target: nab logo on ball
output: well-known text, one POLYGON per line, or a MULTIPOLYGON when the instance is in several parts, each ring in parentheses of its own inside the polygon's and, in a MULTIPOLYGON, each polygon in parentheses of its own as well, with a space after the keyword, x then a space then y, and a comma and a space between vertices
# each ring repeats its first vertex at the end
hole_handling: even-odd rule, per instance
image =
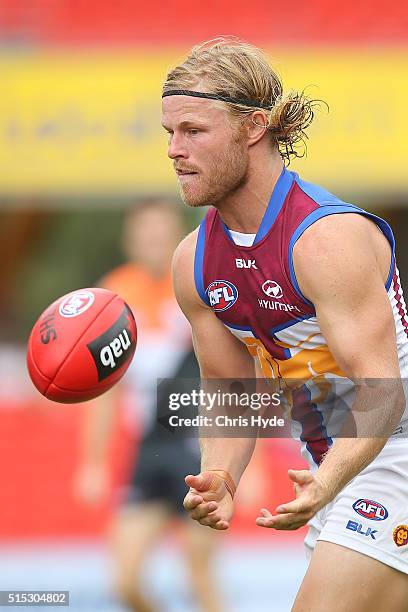
POLYGON ((74 293, 70 295, 62 301, 59 307, 59 311, 60 315, 67 318, 74 317, 78 316, 84 312, 94 303, 95 297, 93 293, 89 291, 80 291, 74 293))
POLYGON ((223 280, 216 280, 209 285, 206 290, 210 303, 210 304, 214 311, 223 311, 228 309, 234 305, 238 298, 238 290, 233 283, 223 280))
POLYGON ((120 317, 106 332, 87 345, 94 359, 98 372, 98 380, 100 381, 105 379, 129 360, 131 359, 136 347, 136 342, 132 335, 129 326, 129 310, 125 308, 120 317))
POLYGON ((367 519, 378 521, 385 520, 388 516, 388 512, 386 508, 382 505, 375 501, 367 499, 359 499, 352 506, 356 513, 363 517, 367 519))

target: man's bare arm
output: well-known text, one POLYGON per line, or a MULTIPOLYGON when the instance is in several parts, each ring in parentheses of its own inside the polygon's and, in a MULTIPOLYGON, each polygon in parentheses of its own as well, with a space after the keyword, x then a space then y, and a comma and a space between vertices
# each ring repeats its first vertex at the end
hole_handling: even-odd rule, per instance
MULTIPOLYGON (((224 326, 217 318, 211 308, 205 305, 197 294, 194 279, 194 256, 196 240, 196 231, 180 244, 174 256, 173 267, 175 293, 180 306, 192 326, 193 340, 195 350, 200 367, 201 379, 225 379, 232 378, 255 379, 254 361, 246 349, 224 326)), ((214 436, 200 440, 202 455, 202 474, 212 470, 224 470, 229 473, 237 485, 252 455, 256 438, 222 438, 214 436)), ((217 484, 209 474, 198 480, 194 480, 190 477, 185 481, 196 491, 202 486, 201 494, 187 496, 185 506, 190 512, 191 516, 203 524, 220 529, 226 529, 232 512, 229 493, 223 500, 218 499, 220 491, 208 493, 207 489, 217 484)))
MULTIPOLYGON (((305 235, 297 255, 296 264, 301 288, 314 304, 320 326, 335 360, 350 379, 390 379, 386 384, 388 397, 379 397, 377 401, 387 402, 383 407, 388 414, 391 433, 400 420, 405 404, 403 390, 400 384, 391 384, 392 379, 399 379, 400 373, 397 351, 395 325, 391 307, 385 288, 391 257, 391 250, 386 239, 372 222, 358 215, 337 215, 326 220, 325 228, 316 226, 315 231, 305 235), (316 276, 310 271, 318 265, 316 276), (310 268, 304 264, 308 258, 310 262, 310 268), (328 253, 324 258, 321 253, 328 253)), ((387 437, 378 436, 356 439, 338 439, 319 469, 319 475, 337 492, 374 459, 387 441, 387 437)), ((375 397, 375 386, 373 393, 366 385, 361 394, 375 397)), ((366 400, 357 394, 354 410, 359 410, 358 402, 366 400)))
MULTIPOLYGON (((402 386, 399 382, 400 373, 396 345, 395 325, 389 300, 384 287, 390 264, 390 248, 385 238, 371 221, 354 214, 346 214, 325 218, 310 227, 299 240, 294 250, 294 262, 297 279, 302 292, 314 305, 321 330, 337 363, 350 379, 389 379, 386 404, 381 406, 387 416, 388 436, 400 420, 405 404, 402 386)), ((373 429, 372 436, 356 438, 337 438, 314 477, 308 472, 289 474, 297 488, 299 498, 276 509, 283 515, 276 517, 268 516, 262 524, 284 529, 297 528, 309 520, 314 513, 337 495, 341 489, 376 457, 387 441, 387 436, 383 434, 384 429, 379 428, 379 434, 373 429)), ((357 412, 365 409, 363 404, 375 399, 378 403, 380 398, 367 386, 362 386, 356 397, 352 410, 357 412)))

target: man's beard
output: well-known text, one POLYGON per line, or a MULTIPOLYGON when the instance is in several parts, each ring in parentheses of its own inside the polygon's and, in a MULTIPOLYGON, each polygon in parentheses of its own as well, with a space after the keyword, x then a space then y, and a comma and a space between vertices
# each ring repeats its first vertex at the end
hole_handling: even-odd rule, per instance
POLYGON ((210 166, 206 172, 206 180, 200 174, 192 176, 198 176, 192 180, 199 184, 195 187, 191 187, 187 184, 184 188, 180 183, 180 193, 184 203, 191 207, 198 207, 211 205, 217 207, 217 204, 238 190, 247 181, 248 161, 247 151, 235 141, 233 141, 230 148, 222 155, 213 160, 210 166))

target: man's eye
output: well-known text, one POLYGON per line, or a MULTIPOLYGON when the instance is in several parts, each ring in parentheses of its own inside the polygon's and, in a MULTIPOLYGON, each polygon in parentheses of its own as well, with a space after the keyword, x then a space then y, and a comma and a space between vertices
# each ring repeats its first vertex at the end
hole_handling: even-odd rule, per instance
POLYGON ((197 135, 199 132, 199 130, 195 128, 191 128, 187 130, 190 135, 197 135))

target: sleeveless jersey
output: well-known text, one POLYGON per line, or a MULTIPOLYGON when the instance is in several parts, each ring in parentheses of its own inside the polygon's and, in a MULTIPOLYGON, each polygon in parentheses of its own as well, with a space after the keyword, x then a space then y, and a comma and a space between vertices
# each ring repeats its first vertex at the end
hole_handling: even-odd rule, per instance
MULTIPOLYGON (((391 228, 384 220, 353 205, 344 202, 322 188, 303 181, 294 173, 284 168, 278 180, 252 246, 240 246, 235 244, 230 232, 215 208, 211 208, 200 225, 195 252, 194 274, 197 291, 203 301, 210 306, 229 331, 244 342, 251 355, 256 358, 265 377, 276 379, 296 379, 305 383, 292 394, 291 414, 297 436, 302 440, 305 457, 313 465, 318 465, 332 443, 316 397, 321 399, 328 381, 348 381, 333 357, 319 326, 313 304, 301 292, 295 274, 292 257, 294 246, 305 230, 319 219, 332 214, 358 213, 374 221, 389 241, 392 249, 392 259, 386 287, 394 318, 397 338, 397 348, 402 379, 408 377, 408 318, 395 260, 395 244, 391 228), (296 398, 302 397, 301 408, 296 413, 296 398)), ((350 382, 349 386, 334 394, 337 399, 350 398, 350 382)), ((402 417, 403 422, 408 420, 408 411, 402 417)), ((395 431, 402 434, 402 427, 395 431)))

